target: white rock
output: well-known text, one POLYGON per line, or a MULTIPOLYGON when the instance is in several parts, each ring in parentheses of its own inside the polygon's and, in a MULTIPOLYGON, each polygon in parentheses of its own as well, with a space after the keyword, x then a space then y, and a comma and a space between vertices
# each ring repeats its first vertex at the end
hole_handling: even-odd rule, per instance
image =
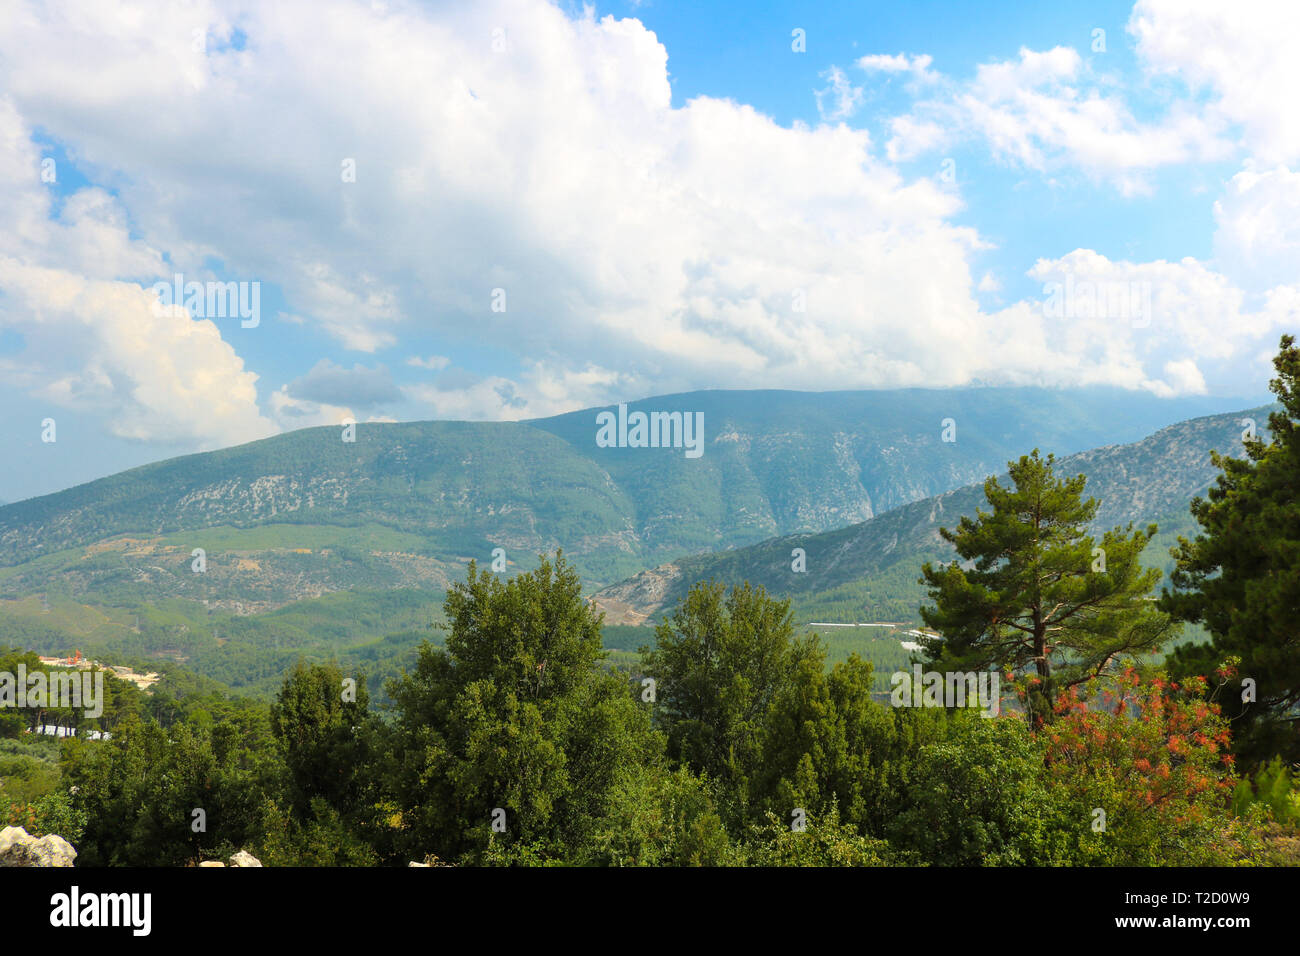
POLYGON ((7 827, 0 831, 0 867, 73 867, 77 851, 62 837, 52 834, 38 839, 19 827, 7 827))
POLYGON ((236 853, 229 858, 229 865, 232 867, 262 867, 263 865, 258 859, 246 851, 242 850, 236 853))

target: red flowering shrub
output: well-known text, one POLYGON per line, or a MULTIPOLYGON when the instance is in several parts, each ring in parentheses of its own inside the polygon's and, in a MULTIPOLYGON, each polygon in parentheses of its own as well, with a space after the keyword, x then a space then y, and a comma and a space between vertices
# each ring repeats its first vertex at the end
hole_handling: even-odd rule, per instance
POLYGON ((1078 862, 1127 865, 1205 864, 1222 862, 1234 823, 1229 810, 1232 790, 1237 783, 1228 749, 1231 732, 1216 703, 1207 702, 1205 680, 1196 677, 1177 685, 1159 675, 1145 679, 1128 666, 1122 672, 1071 689, 1056 701, 1054 720, 1038 729, 1046 750, 1046 771, 1051 784, 1078 825, 1078 862))

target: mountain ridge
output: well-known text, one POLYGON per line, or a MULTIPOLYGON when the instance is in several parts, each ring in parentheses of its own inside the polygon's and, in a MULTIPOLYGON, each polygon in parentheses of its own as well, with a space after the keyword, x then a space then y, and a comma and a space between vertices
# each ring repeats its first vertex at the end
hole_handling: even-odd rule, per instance
MULTIPOLYGON (((594 459, 594 415, 545 420, 546 430, 524 423, 413 423, 358 428, 357 446, 341 443, 337 429, 312 430, 145 467, 0 510, 0 530, 42 540, 31 552, 9 540, 11 563, 0 565, 0 632, 42 652, 69 652, 77 647, 139 661, 189 661, 196 673, 262 694, 298 655, 335 656, 365 668, 375 689, 412 660, 449 586, 473 559, 496 568, 492 547, 504 547, 501 571, 532 568, 536 553, 562 546, 583 576, 584 587, 610 611, 615 658, 629 665, 646 633, 617 627, 644 622, 643 595, 617 607, 616 588, 678 562, 716 562, 717 575, 733 582, 759 575, 738 560, 778 541, 773 571, 789 571, 789 548, 818 539, 839 544, 868 528, 883 560, 862 562, 852 546, 808 548, 809 576, 821 589, 788 589, 799 613, 812 621, 915 620, 918 529, 931 536, 971 484, 907 502, 858 523, 843 520, 855 508, 871 512, 870 495, 882 489, 902 499, 962 474, 980 479, 1035 445, 1027 420, 1002 421, 1008 406, 1028 393, 983 393, 984 402, 958 408, 957 443, 944 444, 939 429, 938 406, 955 404, 953 394, 826 397, 776 393, 713 396, 733 409, 700 403, 721 427, 746 439, 709 446, 702 469, 677 451, 624 449, 594 459), (916 446, 935 467, 890 474, 890 458, 873 450, 916 446), (743 512, 760 518, 720 548, 712 530, 743 512), (803 436, 793 427, 808 416, 807 403, 826 402, 803 436), (855 431, 853 452, 833 456, 841 432, 855 431), (865 402, 880 420, 853 430, 865 402), (777 537, 763 530, 782 521, 802 529, 777 537)), ((1137 513, 1172 501, 1186 522, 1186 498, 1207 478, 1203 460, 1206 441, 1183 443, 1183 458, 1130 456, 1124 468, 1113 469, 1112 500, 1127 498, 1137 513), (1152 499, 1144 485, 1154 481, 1165 498, 1152 499)), ((1087 440, 1102 426, 1114 433, 1169 412, 1172 406, 1151 403, 1117 427, 1113 421, 1071 434, 1075 421, 1094 418, 1106 401, 1056 392, 1036 407, 1029 421, 1055 420, 1045 437, 1060 445, 1087 440)), ((1219 415, 1212 443, 1227 448, 1238 437, 1229 420, 1246 412, 1219 415)), ((874 658, 901 651, 895 641, 868 647, 874 658)), ((861 650, 860 635, 841 634, 841 651, 861 650)), ((791 583, 773 573, 766 580, 778 594, 791 583)), ((1078 455, 1110 457, 1119 443, 1078 455)), ((1152 431, 1175 437, 1187 422, 1152 431)))
POLYGON ((830 530, 967 483, 1024 445, 1031 431, 1037 444, 1073 452, 1171 420, 1214 399, 1166 400, 1109 389, 982 388, 820 392, 767 390, 687 392, 628 403, 630 409, 680 408, 705 413, 707 452, 696 462, 668 449, 597 449, 593 409, 521 422, 370 423, 356 426, 356 442, 343 442, 338 427, 304 429, 234 447, 167 459, 0 508, 0 568, 123 534, 160 535, 225 526, 249 528, 275 523, 355 527, 372 523, 428 538, 425 552, 442 560, 488 556, 494 546, 512 553, 565 549, 596 582, 607 583, 669 557, 749 544, 785 532, 830 530), (955 419, 960 439, 950 445, 940 439, 943 420, 955 419))
MULTIPOLYGON (((786 535, 741 548, 705 555, 691 556, 657 566, 594 593, 593 600, 606 611, 612 623, 642 624, 676 603, 697 580, 718 579, 734 584, 746 580, 793 599, 798 609, 812 614, 844 603, 856 582, 865 584, 902 564, 901 574, 916 578, 925 560, 949 560, 955 555, 937 532, 942 525, 952 526, 985 505, 982 481, 903 506, 854 525, 814 535, 786 535), (793 549, 804 548, 808 571, 792 571, 793 549)), ((1167 426, 1138 442, 1109 445, 1058 458, 1057 475, 1087 474, 1086 496, 1098 498, 1098 514, 1092 526, 1093 533, 1119 525, 1156 521, 1162 533, 1151 547, 1167 546, 1173 535, 1193 529, 1188 503, 1206 490, 1218 472, 1209 461, 1209 451, 1226 449, 1240 439, 1242 419, 1253 418, 1266 441, 1266 430, 1260 424, 1277 405, 1267 405, 1218 415, 1204 416, 1167 426)), ((861 607, 860 620, 883 620, 898 616, 898 602, 889 607, 861 607)), ((922 590, 899 577, 894 588, 918 599, 922 590)), ((1162 566, 1168 563, 1149 551, 1150 560, 1162 566)))

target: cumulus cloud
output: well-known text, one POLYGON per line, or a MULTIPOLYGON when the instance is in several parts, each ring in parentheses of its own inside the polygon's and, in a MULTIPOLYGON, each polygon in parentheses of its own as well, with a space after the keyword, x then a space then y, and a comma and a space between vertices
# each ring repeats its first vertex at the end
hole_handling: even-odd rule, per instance
POLYGON ((1243 0, 1229 4, 1175 0, 1138 0, 1128 24, 1145 67, 1154 74, 1171 76, 1210 96, 1207 113, 1239 128, 1243 149, 1265 165, 1300 162, 1300 110, 1295 109, 1295 91, 1300 88, 1300 61, 1295 52, 1296 37, 1300 35, 1300 4, 1270 0, 1243 0))
POLYGON ((275 430, 256 408, 256 376, 247 370, 211 320, 194 321, 181 307, 157 309, 155 296, 139 286, 125 282, 90 280, 63 270, 30 266, 0 255, 0 285, 8 299, 0 319, 7 326, 19 329, 26 339, 21 375, 11 366, 10 381, 59 406, 102 416, 110 433, 127 439, 194 442, 200 447, 218 447, 267 436, 275 430))
POLYGON ((1214 243, 1216 262, 1243 287, 1256 292, 1282 285, 1300 285, 1300 173, 1283 166, 1270 169, 1259 169, 1251 163, 1228 182, 1224 195, 1213 205, 1216 228, 1214 243))
MULTIPOLYGON (((282 287, 291 311, 350 349, 378 351, 414 327, 447 340, 488 343, 513 357, 571 371, 591 362, 667 388, 718 385, 852 386, 955 381, 962 374, 930 340, 982 338, 966 260, 979 236, 950 222, 960 202, 928 181, 908 181, 872 152, 869 135, 842 127, 783 127, 746 105, 703 97, 672 107, 664 46, 637 21, 567 15, 549 4, 501 1, 436 9, 323 0, 310 6, 311 36, 300 29, 305 9, 287 5, 196 3, 191 11, 146 3, 137 23, 97 7, 82 17, 52 9, 4 20, 0 36, 6 54, 3 80, 23 109, 118 186, 138 230, 188 273, 215 256, 237 277, 282 287), (205 54, 190 48, 196 21, 214 38, 246 37, 242 50, 211 42, 205 54), (53 41, 68 54, 56 68, 41 53, 53 41), (494 51, 491 31, 505 29, 506 49, 494 51)), ((514 383, 532 405, 550 403, 523 378, 514 383)))
POLYGON ((1101 77, 1094 76, 1076 50, 1062 46, 1041 52, 1022 47, 1017 58, 981 63, 970 80, 962 82, 945 79, 936 93, 915 103, 911 112, 892 118, 887 153, 898 161, 971 139, 982 141, 997 159, 1039 172, 1071 167, 1116 184, 1125 195, 1149 190, 1145 172, 1163 166, 1227 156, 1232 146, 1220 136, 1219 125, 1202 117, 1191 104, 1175 102, 1160 119, 1149 123, 1137 119, 1123 96, 1101 77))
POLYGON ((1294 91, 1300 88, 1300 59, 1294 55, 1294 38, 1300 34, 1300 6, 1268 0, 1248 0, 1232 5, 1181 0, 1137 0, 1127 24, 1141 69, 1153 79, 1173 81, 1156 90, 1165 95, 1154 120, 1138 120, 1118 79, 1095 72, 1076 50, 1062 45, 1045 51, 1022 48, 1016 58, 982 63, 971 78, 962 81, 931 71, 928 57, 873 55, 858 61, 863 68, 890 73, 913 72, 936 84, 937 89, 891 122, 890 155, 903 159, 977 137, 1005 160, 1038 171, 1072 166, 1115 183, 1125 194, 1149 190, 1147 170, 1196 161, 1216 161, 1242 153, 1265 167, 1300 163, 1300 112, 1294 108, 1294 91))
POLYGON ((5 381, 51 403, 53 408, 66 408, 99 416, 108 432, 126 439, 192 443, 204 449, 264 437, 275 429, 257 408, 256 379, 212 320, 195 320, 181 308, 159 308, 157 297, 140 286, 164 274, 164 260, 155 247, 130 237, 128 216, 119 202, 103 189, 87 188, 69 194, 56 214, 48 188, 60 175, 57 162, 46 162, 32 140, 32 130, 9 99, 0 99, 0 206, 6 214, 0 238, 0 327, 21 337, 22 349, 5 361, 5 381))
MULTIPOLYGON (((1056 353, 1054 360, 1081 382, 1107 383, 1148 390, 1160 395, 1205 392, 1209 382, 1228 394, 1238 385, 1243 364, 1255 365, 1257 343, 1275 341, 1279 334, 1298 323, 1297 297, 1280 290, 1257 308, 1248 307, 1244 292, 1223 275, 1194 259, 1137 263, 1113 260, 1092 250, 1080 249, 1056 260, 1040 259, 1028 274, 1043 283, 1042 296, 1031 308, 1043 318, 1044 347, 1056 353)), ((1023 303, 1003 314, 1014 314, 1026 308, 1023 303)))
MULTIPOLYGON (((988 245, 973 228, 956 224, 960 194, 898 171, 896 161, 973 137, 1001 160, 1044 172, 1072 163, 1131 192, 1147 187, 1142 174, 1161 165, 1223 156, 1222 124, 1250 119, 1239 105, 1206 119, 1191 103, 1144 121, 1070 49, 1025 50, 958 83, 937 74, 928 55, 868 55, 857 69, 913 79, 924 100, 893 122, 884 152, 866 132, 838 122, 784 127, 746 104, 703 96, 673 107, 664 45, 637 20, 568 13, 541 0, 495 0, 433 7, 408 2, 199 0, 185 6, 154 0, 77 7, 17 0, 0 24, 0 88, 7 91, 10 123, 0 120, 0 156, 34 170, 30 134, 38 127, 71 150, 102 190, 80 194, 52 221, 41 191, 0 182, 24 260, 106 281, 147 281, 173 269, 198 276, 215 259, 235 278, 277 286, 293 321, 374 363, 409 334, 448 350, 467 342, 493 352, 492 374, 468 373, 436 357, 407 363, 438 374, 399 392, 419 412, 442 417, 533 417, 627 396, 702 387, 880 387, 1039 377, 1192 390, 1223 380, 1217 364, 1258 345, 1292 301, 1280 292, 1251 311, 1223 277, 1196 263, 1067 263, 1104 272, 1173 269, 1164 302, 1203 293, 1211 304, 1199 320, 1184 306, 1189 337, 1091 330, 1117 339, 1102 345, 1044 315, 1041 302, 1024 302, 992 315, 980 310, 971 259, 988 245)), ((270 393, 269 416, 279 427, 376 409, 394 395, 369 366, 325 366, 270 393)), ((203 387, 227 395, 225 424, 190 422, 196 434, 251 434, 271 426, 249 399, 252 378, 216 330, 182 336, 182 316, 170 316, 156 343, 134 340, 143 357, 183 340, 215 368, 203 387)), ((87 362, 65 371, 64 398, 109 387, 119 370, 87 362)), ((862 93, 841 71, 828 73, 826 119, 852 113, 862 93)), ((1152 61, 1181 69, 1183 47, 1140 42, 1152 61)), ((174 429, 161 398, 131 429, 174 429)), ((1220 224, 1225 246, 1247 242, 1227 199, 1220 224)), ((130 374, 155 375, 140 358, 130 374)))

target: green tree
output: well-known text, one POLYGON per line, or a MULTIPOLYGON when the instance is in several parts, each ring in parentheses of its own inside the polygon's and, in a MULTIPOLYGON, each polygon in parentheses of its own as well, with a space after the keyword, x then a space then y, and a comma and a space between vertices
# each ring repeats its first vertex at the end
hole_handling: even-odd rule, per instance
POLYGON ((927 864, 946 866, 1013 865, 1047 865, 1058 861, 1061 838, 1052 801, 1043 781, 1043 746, 1023 721, 1007 718, 986 718, 966 712, 954 714, 944 738, 922 747, 909 773, 899 810, 886 826, 890 842, 918 853, 927 864))
POLYGON ((1234 813, 1239 816, 1245 816, 1252 804, 1259 804, 1266 808, 1275 821, 1293 826, 1300 825, 1300 787, 1290 768, 1276 756, 1256 773, 1253 786, 1249 778, 1240 779, 1234 793, 1233 806, 1234 813))
POLYGON ((819 658, 809 657, 771 707, 765 726, 762 761, 750 789, 755 810, 772 812, 786 820, 796 807, 823 818, 833 812, 842 824, 879 837, 899 805, 898 786, 920 746, 943 733, 944 711, 884 707, 872 700, 873 666, 854 654, 825 673, 819 658))
POLYGON ((1273 363, 1277 373, 1269 386, 1283 406, 1269 416, 1270 441, 1245 441, 1245 459, 1211 453, 1214 464, 1222 470, 1205 498, 1195 498, 1190 508, 1202 531, 1193 541, 1182 538, 1172 552, 1177 564, 1170 580, 1175 589, 1162 592, 1161 606, 1180 620, 1203 622, 1212 636, 1212 645, 1179 649, 1174 665, 1175 673, 1211 676, 1217 664, 1230 657, 1240 657, 1240 668, 1224 699, 1225 713, 1233 721, 1236 751, 1254 767, 1279 754, 1292 761, 1300 759, 1300 634, 1295 625, 1300 616, 1300 353, 1293 336, 1285 335, 1273 363), (1241 687, 1244 678, 1254 681, 1254 701, 1241 687))
POLYGON ((911 855, 898 853, 884 840, 862 836, 851 826, 842 823, 833 807, 826 815, 811 815, 797 827, 769 812, 763 824, 750 827, 750 837, 730 852, 727 861, 729 865, 770 867, 775 866, 819 867, 875 867, 916 862, 911 855))
POLYGON ((399 848, 412 860, 432 853, 440 858, 472 861, 517 859, 503 848, 515 847, 530 860, 565 859, 576 852, 615 800, 621 770, 660 757, 663 741, 651 731, 647 709, 635 699, 628 680, 603 668, 599 614, 583 599, 577 573, 559 555, 553 563, 543 558, 537 569, 505 581, 470 564, 466 582, 456 584, 447 594, 445 609, 450 629, 445 650, 423 644, 414 671, 388 685, 397 710, 387 778, 402 821, 399 848))
POLYGON ((1057 692, 1101 672, 1119 656, 1153 650, 1172 633, 1171 619, 1144 599, 1161 577, 1158 569, 1145 569, 1139 558, 1158 526, 1135 531, 1131 525, 1106 532, 1098 546, 1086 530, 1097 514, 1096 499, 1082 500, 1086 477, 1056 479, 1053 454, 1043 460, 1036 451, 1008 464, 1012 487, 1004 487, 993 477, 983 487, 992 511, 979 511, 976 518, 962 517, 957 531, 939 530, 961 558, 937 567, 927 562, 921 571, 934 605, 921 608, 925 624, 941 633, 942 640, 926 642, 929 661, 944 670, 979 671, 997 667, 1017 672, 1033 667, 1037 691, 1030 698, 1031 715, 1049 720, 1057 692))
POLYGON ((78 852, 80 865, 175 866, 222 858, 237 850, 257 846, 263 832, 261 816, 273 775, 265 758, 271 741, 256 720, 229 720, 205 728, 184 723, 165 730, 155 723, 128 718, 107 742, 70 741, 64 750, 63 770, 73 796, 66 814, 85 821, 78 852))
POLYGON ((313 800, 321 798, 345 818, 356 817, 364 805, 368 756, 365 736, 369 725, 368 694, 363 675, 345 675, 336 662, 308 665, 300 659, 285 679, 270 710, 270 725, 286 768, 289 805, 296 815, 306 820, 313 800))
POLYGON ((666 732, 669 758, 713 780, 718 789, 723 818, 732 824, 747 818, 751 783, 762 768, 765 728, 771 707, 803 676, 820 673, 825 653, 815 637, 795 639, 788 602, 770 599, 763 587, 753 588, 748 584, 728 590, 721 583, 709 582, 695 585, 669 617, 657 629, 657 647, 642 649, 646 673, 656 681, 656 724, 666 732))
POLYGON ((374 862, 377 854, 368 843, 383 844, 387 831, 383 826, 373 755, 377 729, 368 708, 369 701, 364 674, 345 674, 336 662, 309 665, 300 660, 284 680, 270 711, 270 724, 283 770, 283 810, 268 807, 266 822, 272 857, 265 862, 313 865, 361 865, 374 862))
POLYGON ((606 813, 595 826, 575 863, 608 866, 707 866, 724 863, 731 843, 706 782, 683 767, 672 772, 661 766, 646 764, 630 766, 620 773, 613 799, 606 813))

